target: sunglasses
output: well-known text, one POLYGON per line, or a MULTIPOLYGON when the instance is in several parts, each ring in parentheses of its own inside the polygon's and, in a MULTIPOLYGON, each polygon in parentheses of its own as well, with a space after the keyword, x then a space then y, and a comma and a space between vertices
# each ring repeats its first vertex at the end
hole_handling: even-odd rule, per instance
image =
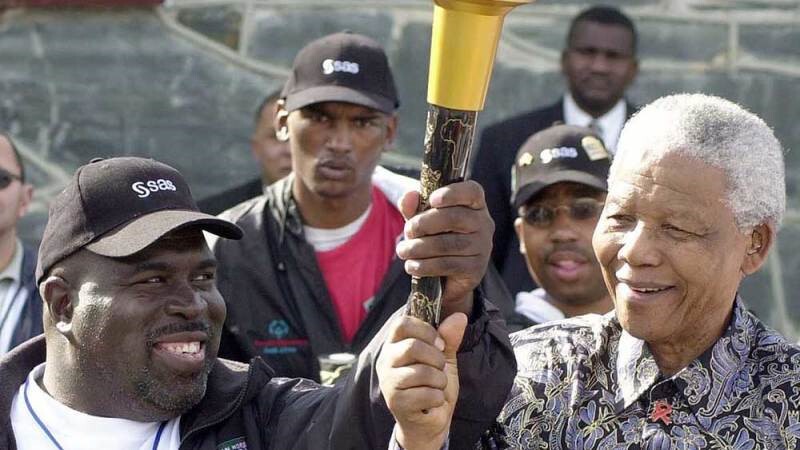
POLYGON ((10 185, 14 180, 23 181, 19 175, 13 174, 9 172, 4 169, 0 168, 0 189, 4 189, 10 185))
POLYGON ((540 228, 547 228, 553 223, 559 211, 563 209, 567 211, 571 219, 577 221, 583 221, 591 219, 597 219, 601 212, 604 204, 605 203, 594 198, 585 197, 575 199, 569 204, 565 205, 551 206, 539 204, 534 204, 527 207, 520 214, 529 225, 540 228))

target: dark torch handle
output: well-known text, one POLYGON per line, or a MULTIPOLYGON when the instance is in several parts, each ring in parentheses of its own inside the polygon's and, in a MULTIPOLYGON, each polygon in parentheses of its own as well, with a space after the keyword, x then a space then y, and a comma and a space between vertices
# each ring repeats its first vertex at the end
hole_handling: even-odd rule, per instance
MULTIPOLYGON (((428 199, 431 193, 440 187, 463 180, 465 176, 467 163, 472 146, 477 115, 477 111, 464 111, 429 105, 424 144, 424 153, 420 177, 421 185, 421 200, 418 213, 429 209, 428 199)), ((444 280, 439 277, 413 277, 410 296, 407 301, 406 314, 421 319, 436 327, 440 322, 441 300, 444 280)))

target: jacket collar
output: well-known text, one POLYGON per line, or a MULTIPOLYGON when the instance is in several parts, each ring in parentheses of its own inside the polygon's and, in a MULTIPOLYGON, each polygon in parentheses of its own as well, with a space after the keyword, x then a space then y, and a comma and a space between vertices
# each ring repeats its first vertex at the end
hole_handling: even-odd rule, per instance
MULTIPOLYGON (((303 231, 302 217, 297 204, 293 196, 292 187, 296 175, 292 173, 268 187, 266 194, 272 207, 267 207, 274 216, 280 226, 279 235, 279 242, 283 242, 284 231, 288 231, 295 235, 302 235, 303 231)), ((409 190, 418 189, 419 185, 417 180, 392 172, 380 166, 376 166, 371 179, 373 185, 377 187, 387 198, 391 204, 396 206, 401 196, 409 190)))
MULTIPOLYGON (((668 379, 673 381, 680 392, 697 397, 713 395, 724 400, 738 395, 752 385, 746 366, 758 333, 757 321, 743 306, 741 299, 737 297, 734 303, 732 318, 723 335, 708 349, 686 367, 668 379), (723 374, 725 379, 708 375, 713 373, 723 374), (730 376, 733 381, 728 383, 730 376)), ((635 402, 658 382, 663 379, 653 356, 645 342, 632 336, 623 330, 620 337, 616 362, 617 384, 616 398, 625 409, 635 402)), ((700 407, 708 402, 692 402, 700 407)))
MULTIPOLYGON (((205 396, 195 407, 183 414, 180 426, 182 440, 190 432, 211 426, 222 421, 234 413, 239 406, 254 397, 273 376, 272 371, 261 358, 254 358, 250 364, 246 364, 218 359, 209 375, 205 396)), ((30 372, 34 368, 46 360, 46 346, 44 335, 39 335, 17 347, 0 359, 0 413, 3 417, 0 421, 0 449, 5 442, 13 442, 12 428, 10 422, 10 412, 13 399, 30 372)))

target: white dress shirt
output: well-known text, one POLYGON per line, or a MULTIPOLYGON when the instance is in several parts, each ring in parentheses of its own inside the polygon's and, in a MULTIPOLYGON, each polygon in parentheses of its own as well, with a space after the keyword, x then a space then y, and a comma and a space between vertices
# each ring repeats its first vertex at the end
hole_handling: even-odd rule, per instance
POLYGON ((565 93, 563 100, 564 120, 567 125, 574 125, 578 126, 589 127, 590 123, 595 120, 601 131, 601 137, 607 148, 613 155, 615 151, 621 130, 627 118, 627 108, 624 99, 620 99, 607 113, 597 118, 593 117, 579 107, 570 93, 565 93))

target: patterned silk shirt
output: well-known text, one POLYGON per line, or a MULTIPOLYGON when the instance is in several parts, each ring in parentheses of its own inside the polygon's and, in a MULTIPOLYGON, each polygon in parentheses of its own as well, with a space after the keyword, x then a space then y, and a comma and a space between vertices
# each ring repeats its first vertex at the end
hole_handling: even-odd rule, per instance
POLYGON ((518 364, 518 374, 508 400, 488 438, 481 443, 482 448, 556 449, 673 449, 685 450, 716 449, 756 450, 791 449, 800 448, 800 349, 763 324, 742 306, 737 298, 731 322, 723 336, 707 351, 674 376, 663 377, 645 343, 623 331, 613 314, 578 317, 527 329, 512 335, 518 364))

